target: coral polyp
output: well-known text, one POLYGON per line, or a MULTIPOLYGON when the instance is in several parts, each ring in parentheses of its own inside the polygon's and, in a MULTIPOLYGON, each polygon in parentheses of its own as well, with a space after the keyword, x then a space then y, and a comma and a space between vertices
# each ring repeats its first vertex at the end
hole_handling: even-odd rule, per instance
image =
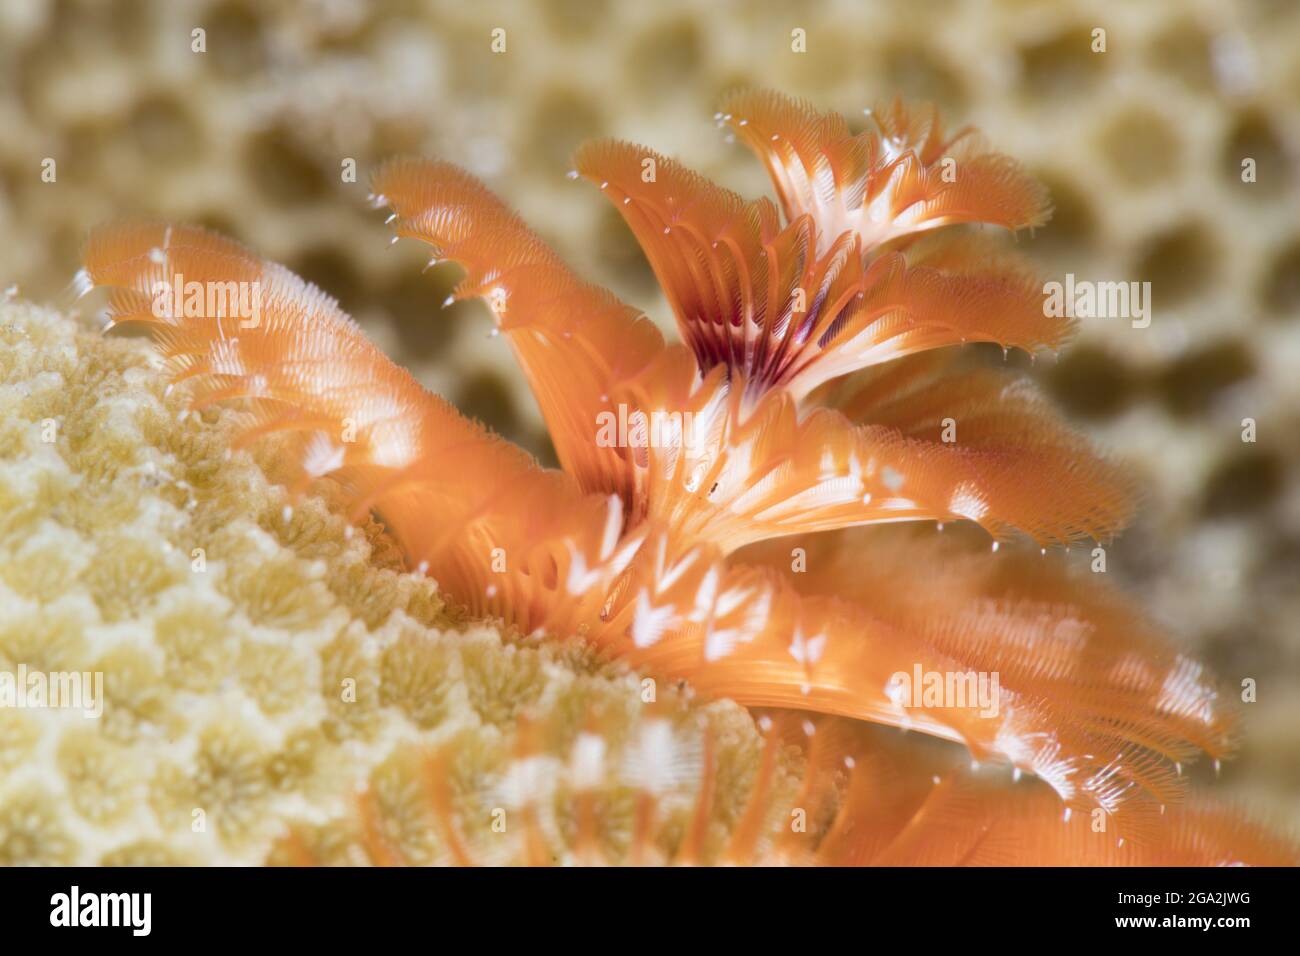
MULTIPOLYGON (((1042 308, 1041 287, 1027 261, 966 223, 1021 230, 1046 219, 1046 194, 1018 165, 968 131, 946 135, 935 111, 894 104, 873 113, 866 132, 775 93, 731 96, 718 117, 763 159, 780 201, 748 201, 646 147, 604 140, 579 149, 576 173, 599 186, 635 233, 671 304, 682 343, 670 343, 645 314, 578 276, 502 202, 469 174, 444 162, 399 158, 376 171, 371 186, 397 237, 417 239, 466 271, 453 298, 482 298, 533 390, 562 467, 549 470, 426 390, 379 351, 328 295, 231 241, 190 226, 128 223, 95 229, 85 252, 84 284, 111 287, 111 321, 144 324, 194 408, 233 404, 243 417, 235 447, 272 440, 277 475, 298 493, 327 478, 354 521, 376 515, 412 572, 432 577, 449 601, 531 639, 575 640, 598 660, 632 668, 657 688, 659 681, 699 700, 730 700, 756 711, 766 732, 760 760, 742 778, 725 777, 712 732, 648 713, 612 761, 608 715, 575 706, 563 721, 518 712, 510 769, 487 788, 451 745, 408 755, 360 798, 353 841, 372 863, 425 862, 398 851, 411 801, 435 861, 951 863, 1249 862, 1284 857, 1263 832, 1199 806, 1180 810, 1186 762, 1230 753, 1234 722, 1228 702, 1201 665, 1183 655, 1113 588, 1071 572, 1055 546, 1109 538, 1132 518, 1133 481, 1069 428, 1025 379, 962 362, 957 346, 978 341, 1031 352, 1061 348, 1072 329, 1042 308), (220 307, 164 293, 185 286, 251 292, 258 308, 220 307), (1042 781, 1013 791, 970 769, 972 760, 1042 781), (936 539, 934 524, 977 525, 984 539, 953 529, 936 539), (868 723, 920 732, 903 738, 868 723)), ((277 856, 302 862, 334 857, 321 830, 303 824, 278 845, 277 856)))

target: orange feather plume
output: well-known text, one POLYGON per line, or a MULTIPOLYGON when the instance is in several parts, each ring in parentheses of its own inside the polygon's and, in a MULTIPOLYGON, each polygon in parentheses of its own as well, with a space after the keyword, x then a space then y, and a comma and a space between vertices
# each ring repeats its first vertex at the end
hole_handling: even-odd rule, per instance
MULTIPOLYGON (((112 319, 148 323, 177 380, 190 379, 194 403, 240 402, 250 419, 240 441, 285 432, 284 458, 299 485, 326 476, 342 485, 357 515, 372 510, 388 525, 409 560, 466 607, 529 631, 580 636, 609 656, 741 704, 830 715, 804 784, 810 805, 824 799, 832 841, 785 840, 778 856, 804 862, 999 862, 1008 838, 1051 860, 1074 846, 1044 822, 1064 805, 1103 812, 1147 853, 1203 862, 1233 856, 1213 842, 1227 826, 1165 809, 1182 794, 1181 764, 1206 751, 1217 759, 1231 747, 1232 713, 1198 664, 1180 655, 1113 592, 1069 576, 1047 559, 1033 565, 863 526, 904 521, 971 521, 1004 538, 1021 531, 1041 545, 1111 535, 1131 517, 1132 482, 1067 428, 1028 384, 991 371, 966 372, 939 348, 977 339, 1030 350, 1059 347, 1071 329, 1044 314, 1030 269, 985 239, 916 238, 946 224, 981 221, 1017 229, 1043 220, 1043 192, 1014 165, 965 133, 946 138, 936 117, 893 107, 875 116, 877 129, 852 137, 843 122, 771 93, 733 97, 723 118, 767 163, 782 203, 744 200, 648 149, 604 141, 579 151, 578 173, 601 184, 641 242, 673 306, 685 345, 671 345, 641 312, 579 278, 484 185, 447 163, 399 159, 376 172, 372 189, 398 236, 416 238, 466 270, 454 297, 481 297, 519 360, 555 442, 562 470, 547 470, 424 391, 371 344, 325 294, 231 242, 185 226, 129 225, 96 229, 87 248, 83 285, 112 287, 112 319), (964 743, 975 756, 1044 778, 1018 819, 1006 820, 997 799, 950 768, 913 779, 918 763, 861 749, 855 720, 893 725, 964 743), (999 700, 959 703, 906 694, 897 676, 920 672, 999 675, 999 700), (258 320, 155 293, 191 282, 257 287, 258 320), (894 794, 862 783, 869 768, 907 780, 894 794), (945 844, 962 813, 975 840, 945 844), (846 790, 839 769, 846 756, 857 763, 846 790), (790 574, 795 547, 807 563, 790 574)), ((758 823, 742 821, 726 859, 746 862, 758 852, 758 823)), ((691 862, 707 856, 698 831, 684 844, 691 862)), ((1264 845, 1239 830, 1245 854, 1268 858, 1264 845)), ((653 830, 653 802, 643 804, 642 838, 653 830)))
POLYGON ((870 247, 932 229, 961 222, 982 222, 1014 229, 1041 225, 1048 217, 1046 192, 1013 159, 989 150, 970 127, 946 136, 936 107, 909 109, 901 100, 869 113, 875 127, 853 136, 839 115, 820 112, 807 103, 770 91, 741 91, 725 99, 719 118, 763 160, 789 220, 807 214, 817 222, 823 250, 842 233, 856 233, 870 247))
MULTIPOLYGON (((583 771, 565 792, 540 796, 518 792, 521 823, 504 851, 498 838, 490 846, 464 838, 465 824, 448 799, 446 747, 433 752, 427 760, 427 802, 450 862, 460 865, 512 862, 533 865, 568 859, 585 865, 666 863, 674 865, 985 866, 1167 866, 1294 865, 1300 853, 1294 843, 1236 809, 1198 798, 1168 809, 1142 841, 1131 840, 1099 824, 1095 816, 1064 811, 1051 789, 1029 779, 1011 783, 934 750, 836 718, 791 720, 787 711, 760 715, 766 736, 757 770, 749 783, 745 805, 728 832, 718 832, 718 772, 709 730, 673 732, 668 719, 653 716, 645 722, 621 766, 606 759, 598 737, 588 728, 570 738, 573 758, 583 771), (601 806, 617 793, 631 793, 634 807, 628 835, 620 841, 603 832, 601 806), (670 777, 694 790, 694 806, 673 820, 661 816, 660 789, 670 777), (779 753, 801 752, 802 773, 796 789, 778 777, 779 753), (567 841, 555 820, 571 804, 576 810, 576 833, 567 841)), ((381 803, 366 792, 357 800, 354 841, 375 866, 404 864, 385 838, 381 803)), ((272 857, 300 866, 318 863, 299 834, 290 831, 272 857)), ((521 717, 519 748, 505 775, 529 776, 530 741, 539 729, 521 717)))
POLYGON ((631 479, 628 450, 595 442, 597 413, 610 407, 610 395, 618 384, 639 371, 664 348, 663 337, 652 322, 605 290, 578 279, 542 241, 478 181, 450 164, 418 160, 395 160, 382 167, 371 181, 375 204, 394 209, 390 222, 396 235, 420 239, 431 246, 436 260, 456 260, 467 271, 453 298, 481 297, 493 312, 498 327, 511 346, 536 397, 562 466, 586 490, 629 495, 631 479))
POLYGON ((798 211, 783 228, 774 206, 766 200, 748 202, 647 148, 602 140, 583 147, 577 155, 577 172, 599 185, 634 231, 673 307, 682 336, 692 348, 702 369, 721 363, 741 373, 750 400, 777 386, 799 399, 821 383, 863 367, 919 351, 969 341, 989 341, 1030 350, 1058 348, 1069 335, 1069 320, 1045 317, 1039 285, 1026 264, 1005 251, 995 253, 984 243, 968 240, 933 249, 911 266, 900 253, 879 251, 852 229, 828 234, 826 223, 808 210, 798 211))

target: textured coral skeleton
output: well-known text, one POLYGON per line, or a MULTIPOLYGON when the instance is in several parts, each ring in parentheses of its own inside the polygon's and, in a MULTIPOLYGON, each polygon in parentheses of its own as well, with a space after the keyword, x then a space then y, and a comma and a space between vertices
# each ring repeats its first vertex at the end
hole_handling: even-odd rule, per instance
MULTIPOLYGON (((477 617, 497 617, 526 637, 573 637, 642 673, 761 710, 769 745, 745 811, 725 840, 707 836, 714 771, 707 737, 686 757, 672 738, 647 734, 634 767, 607 767, 595 732, 573 740, 578 817, 568 837, 549 832, 522 797, 523 862, 545 862, 558 840, 571 844, 575 860, 846 863, 1289 862, 1264 831, 1197 803, 1182 807, 1185 762, 1231 752, 1233 714, 1212 680, 1108 586, 1071 574, 1048 548, 1113 535, 1132 516, 1132 482, 1062 422, 1027 383, 1000 371, 964 369, 951 347, 975 341, 1032 351, 1058 349, 1070 335, 1068 320, 1045 317, 1032 269, 987 234, 945 228, 977 222, 1017 230, 1046 220, 1046 195, 1011 159, 991 151, 971 130, 946 135, 935 112, 891 104, 861 133, 801 102, 762 92, 733 95, 717 117, 764 161, 781 202, 747 201, 640 145, 598 141, 578 151, 575 174, 599 185, 637 236, 673 308, 683 344, 670 344, 646 315, 572 274, 553 251, 477 180, 445 162, 397 159, 376 172, 371 186, 397 237, 416 238, 467 272, 453 298, 482 297, 533 389, 562 467, 552 471, 460 414, 384 357, 326 294, 226 239, 189 227, 131 223, 96 229, 86 247, 83 285, 111 287, 111 321, 145 323, 196 407, 235 402, 248 414, 240 445, 277 434, 287 482, 300 491, 326 476, 341 488, 356 519, 375 513, 417 570, 477 617), (177 278, 202 283, 257 283, 261 319, 155 309, 154 287, 177 278), (926 672, 999 674, 998 708, 903 698, 893 674, 926 672), (600 840, 599 801, 581 796, 612 775, 630 776, 639 795, 630 842, 615 852, 600 840), (699 775, 697 823, 675 839, 656 830, 655 797, 684 765, 699 775), (673 423, 656 440, 597 441, 598 421, 619 409, 673 423), (796 740, 807 748, 806 775, 785 804, 772 785, 776 754, 796 740), (971 759, 1039 777, 1046 786, 1009 793, 968 768, 971 759), (961 535, 934 536, 934 523, 971 522, 1016 547, 995 555, 961 535), (898 740, 864 724, 885 724, 965 744, 968 759, 898 740), (806 828, 790 827, 787 805, 807 816, 806 828)), ((455 862, 473 859, 431 756, 427 792, 455 862)), ((371 860, 398 863, 364 797, 361 814, 371 860)), ((518 766, 533 769, 530 732, 521 732, 518 766)))

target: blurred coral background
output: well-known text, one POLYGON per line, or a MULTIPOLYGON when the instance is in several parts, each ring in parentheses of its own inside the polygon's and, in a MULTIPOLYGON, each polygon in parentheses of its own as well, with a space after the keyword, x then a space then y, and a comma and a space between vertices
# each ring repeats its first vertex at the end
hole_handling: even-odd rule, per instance
POLYGON ((1079 340, 1054 363, 1017 358, 1102 445, 1133 464, 1148 491, 1139 523, 1107 551, 1108 571, 1222 675, 1230 692, 1248 677, 1258 682, 1258 702, 1247 704, 1241 756, 1222 770, 1226 788, 1293 820, 1300 816, 1300 411, 1300 5, 1292 0, 847 0, 816 2, 452 2, 165 0, 5 0, 0 16, 0 280, 30 299, 68 306, 81 243, 93 223, 140 215, 200 223, 228 233, 325 288, 426 385, 545 458, 550 453, 535 409, 504 342, 487 338, 488 319, 477 303, 438 308, 457 276, 449 267, 421 274, 416 244, 389 246, 387 229, 366 203, 369 169, 393 153, 432 154, 466 166, 506 198, 578 268, 666 323, 672 319, 630 234, 595 190, 565 179, 571 153, 584 138, 607 134, 649 143, 748 196, 768 190, 762 168, 711 123, 720 93, 738 85, 770 86, 853 116, 897 94, 937 101, 952 124, 975 123, 999 149, 1023 160, 1050 188, 1056 212, 1048 227, 1017 239, 1050 278, 1150 281, 1154 308, 1149 329, 1118 319, 1083 320, 1079 340), (57 182, 41 181, 43 159, 56 159, 57 182), (1258 441, 1242 442, 1244 418, 1256 420, 1258 441), (1106 52, 1092 52, 1094 28, 1106 30, 1106 52), (807 53, 792 51, 793 30, 805 30, 807 53), (1242 182, 1242 161, 1255 160, 1256 182, 1242 182), (194 29, 205 30, 205 53, 191 51, 194 29), (492 52, 493 29, 504 29, 505 52, 492 52), (346 159, 356 160, 356 183, 340 176, 346 159))

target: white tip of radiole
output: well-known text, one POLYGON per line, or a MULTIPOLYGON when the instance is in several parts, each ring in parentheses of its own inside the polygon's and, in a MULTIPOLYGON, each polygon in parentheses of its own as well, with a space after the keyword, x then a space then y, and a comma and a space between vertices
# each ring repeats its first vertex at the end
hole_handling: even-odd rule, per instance
POLYGON ((88 271, 84 268, 77 271, 72 280, 72 288, 78 298, 85 297, 94 287, 94 283, 88 271))

